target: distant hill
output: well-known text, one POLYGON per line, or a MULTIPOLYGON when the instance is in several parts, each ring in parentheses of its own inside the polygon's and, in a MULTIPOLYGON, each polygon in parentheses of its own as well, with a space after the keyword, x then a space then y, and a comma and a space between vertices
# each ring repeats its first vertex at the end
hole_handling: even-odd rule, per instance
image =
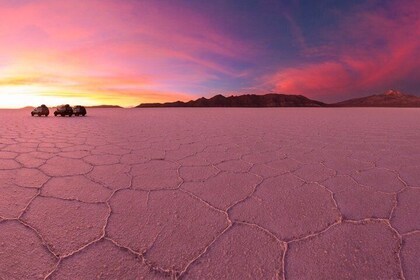
POLYGON ((123 107, 116 105, 98 105, 94 106, 86 106, 86 108, 123 108, 123 107))
POLYGON ((420 97, 415 96, 402 93, 396 90, 389 90, 382 94, 368 96, 366 97, 352 99, 332 104, 329 106, 338 107, 420 107, 420 97))
POLYGON ((222 95, 217 95, 208 99, 203 97, 196 100, 193 100, 186 102, 179 101, 166 103, 144 103, 135 107, 138 108, 170 107, 322 107, 327 105, 322 102, 309 99, 301 95, 288 95, 271 93, 273 94, 259 95, 253 95, 255 94, 248 95, 232 96, 226 97, 222 95))

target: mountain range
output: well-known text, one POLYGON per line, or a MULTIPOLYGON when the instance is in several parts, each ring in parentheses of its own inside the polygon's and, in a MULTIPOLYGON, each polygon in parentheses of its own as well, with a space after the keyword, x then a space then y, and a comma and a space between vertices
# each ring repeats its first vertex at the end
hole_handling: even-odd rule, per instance
POLYGON ((420 97, 412 95, 404 94, 396 90, 389 90, 382 94, 368 96, 366 97, 352 99, 336 103, 337 104, 331 104, 340 107, 420 107, 420 97))
POLYGON ((307 97, 300 95, 289 95, 272 93, 263 95, 247 94, 248 95, 232 96, 226 97, 222 95, 217 95, 208 99, 204 97, 186 102, 179 101, 163 103, 143 103, 135 107, 138 108, 174 107, 420 107, 420 97, 404 94, 396 90, 389 90, 384 93, 360 98, 351 99, 336 103, 329 104, 307 98, 307 97))
POLYGON ((264 95, 248 95, 232 96, 226 97, 222 95, 217 95, 208 99, 203 97, 196 100, 193 100, 186 102, 179 101, 166 103, 149 103, 141 104, 137 107, 143 108, 154 107, 322 107, 326 105, 325 103, 309 99, 301 95, 268 94, 264 95))

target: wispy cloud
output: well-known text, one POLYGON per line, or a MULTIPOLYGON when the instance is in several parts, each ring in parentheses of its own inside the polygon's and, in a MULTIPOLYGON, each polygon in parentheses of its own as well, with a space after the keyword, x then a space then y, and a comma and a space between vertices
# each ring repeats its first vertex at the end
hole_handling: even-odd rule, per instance
MULTIPOLYGON (((420 19, 418 2, 408 1, 392 2, 377 10, 364 10, 360 7, 352 12, 338 15, 341 19, 336 26, 323 30, 321 36, 325 37, 325 47, 330 49, 330 53, 325 52, 321 58, 317 56, 316 61, 299 62, 296 66, 283 67, 273 74, 265 77, 266 82, 273 85, 273 89, 277 91, 300 94, 332 100, 336 100, 345 97, 363 94, 370 91, 384 90, 389 87, 404 88, 409 80, 413 81, 420 71, 420 64, 413 58, 420 57, 420 19)), ((296 36, 302 49, 306 50, 306 46, 303 38, 296 36)))

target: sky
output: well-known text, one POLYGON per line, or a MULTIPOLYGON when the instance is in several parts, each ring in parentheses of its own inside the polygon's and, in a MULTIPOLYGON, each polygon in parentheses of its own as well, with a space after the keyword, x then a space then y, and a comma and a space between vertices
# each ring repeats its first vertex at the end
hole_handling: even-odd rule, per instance
POLYGON ((85 0, 0 0, 0 108, 14 108, 40 104, 55 105, 64 103, 89 105, 114 104, 128 107, 147 102, 164 102, 195 99, 202 96, 276 93, 299 94, 325 102, 331 102, 383 92, 391 88, 420 96, 420 2, 415 0, 355 0, 349 1, 317 0, 259 0, 85 0))

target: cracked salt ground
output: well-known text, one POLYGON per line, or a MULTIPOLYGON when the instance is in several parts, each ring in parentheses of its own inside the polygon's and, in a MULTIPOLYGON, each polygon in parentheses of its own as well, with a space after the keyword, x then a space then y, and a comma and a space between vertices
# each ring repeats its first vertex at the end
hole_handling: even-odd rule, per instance
POLYGON ((31 118, 22 110, 0 110, 0 279, 316 279, 420 279, 420 184, 419 180, 420 160, 420 111, 408 109, 353 109, 344 114, 335 109, 173 109, 123 110, 92 110, 88 118, 31 118))

